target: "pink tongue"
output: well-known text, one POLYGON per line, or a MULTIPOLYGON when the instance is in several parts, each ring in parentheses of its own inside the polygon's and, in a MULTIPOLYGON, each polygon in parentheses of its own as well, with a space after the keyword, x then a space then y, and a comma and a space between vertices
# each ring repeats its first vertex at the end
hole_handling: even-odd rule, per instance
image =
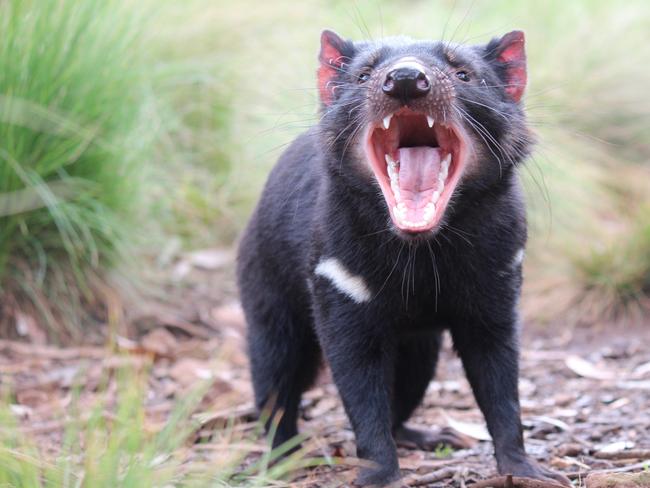
POLYGON ((438 185, 438 176, 441 164, 440 149, 426 146, 419 147, 406 147, 398 149, 400 195, 407 208, 406 219, 415 222, 424 220, 424 207, 430 200, 438 185))

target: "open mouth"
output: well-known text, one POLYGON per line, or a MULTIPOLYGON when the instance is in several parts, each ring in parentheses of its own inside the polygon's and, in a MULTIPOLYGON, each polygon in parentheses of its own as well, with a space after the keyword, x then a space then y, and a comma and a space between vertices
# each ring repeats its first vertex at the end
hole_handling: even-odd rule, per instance
POLYGON ((396 227, 404 232, 417 233, 432 230, 439 224, 464 168, 465 160, 466 146, 457 128, 438 123, 430 116, 407 109, 402 109, 384 118, 381 126, 371 127, 368 132, 365 150, 388 206, 391 217, 396 227))

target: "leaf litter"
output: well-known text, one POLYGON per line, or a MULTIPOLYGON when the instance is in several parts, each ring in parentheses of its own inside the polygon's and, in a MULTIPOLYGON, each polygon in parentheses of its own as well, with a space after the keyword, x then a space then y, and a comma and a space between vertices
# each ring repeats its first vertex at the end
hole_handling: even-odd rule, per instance
MULTIPOLYGON (((112 346, 85 345, 61 348, 44 343, 37 324, 25 317, 21 323, 23 341, 0 340, 0 379, 13 393, 10 410, 24 434, 35 442, 43 459, 53 459, 60 454, 71 403, 76 400, 78 412, 97 403, 99 395, 116 387, 114 374, 106 383, 107 372, 124 367, 148 370, 144 399, 145 424, 152 433, 162 429, 177 403, 203 382, 209 383, 191 417, 196 426, 182 449, 187 469, 198 469, 206 462, 239 463, 238 470, 245 471, 269 453, 256 419, 245 352, 245 329, 243 315, 237 301, 232 275, 232 251, 208 250, 189 254, 170 265, 168 301, 150 304, 145 314, 135 315, 132 337, 118 337, 112 346), (72 399, 76 387, 79 398, 72 399), (177 270, 185 269, 180 279, 177 270)), ((611 330, 604 326, 567 330, 530 324, 523 332, 520 391, 527 452, 541 463, 570 477, 576 486, 598 488, 615 479, 622 486, 634 486, 650 462, 650 350, 643 345, 649 343, 650 329, 611 330)), ((400 486, 458 487, 543 486, 530 480, 497 476, 490 438, 460 364, 447 338, 434 379, 421 406, 409 422, 420 427, 450 429, 468 438, 468 448, 455 451, 442 448, 431 453, 399 447, 400 464, 405 476, 400 486)), ((328 372, 323 371, 315 387, 302 397, 300 428, 305 437, 301 455, 323 459, 330 464, 296 470, 285 475, 290 486, 319 487, 352 486, 356 466, 354 437, 328 372)))

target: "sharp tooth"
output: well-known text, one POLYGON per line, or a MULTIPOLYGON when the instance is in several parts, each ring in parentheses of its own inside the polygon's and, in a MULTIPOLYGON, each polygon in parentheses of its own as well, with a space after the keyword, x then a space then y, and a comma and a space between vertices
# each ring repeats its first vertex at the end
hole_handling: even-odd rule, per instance
POLYGON ((396 169, 398 164, 398 162, 393 159, 391 155, 387 154, 385 154, 385 159, 388 166, 394 169, 396 169))
POLYGON ((449 169, 447 168, 449 167, 451 160, 451 153, 450 153, 443 159, 442 164, 443 168, 449 169))
POLYGON ((426 222, 431 221, 435 213, 435 204, 431 202, 430 202, 426 204, 424 211, 424 218, 426 222))
POLYGON ((385 117, 384 116, 383 123, 384 129, 389 129, 391 120, 393 115, 392 114, 385 117))
POLYGON ((434 118, 430 116, 427 116, 427 121, 429 128, 432 128, 434 124, 434 118))
POLYGON ((390 181, 391 190, 393 191, 393 194, 395 198, 398 202, 401 200, 401 195, 398 184, 395 177, 391 176, 390 181))
POLYGON ((396 206, 393 207, 393 211, 394 215, 399 219, 397 220, 404 221, 405 219, 406 213, 396 206))
POLYGON ((433 203, 434 205, 438 201, 440 196, 440 192, 439 191, 435 191, 432 196, 431 200, 433 203))

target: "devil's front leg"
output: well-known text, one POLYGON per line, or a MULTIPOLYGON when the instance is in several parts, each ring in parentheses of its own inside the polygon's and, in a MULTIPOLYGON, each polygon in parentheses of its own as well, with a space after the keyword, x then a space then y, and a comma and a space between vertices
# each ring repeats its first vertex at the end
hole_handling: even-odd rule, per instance
POLYGON ((370 466, 361 468, 356 483, 362 485, 376 485, 383 486, 400 478, 396 448, 392 434, 391 389, 394 367, 394 342, 391 329, 371 303, 359 303, 342 297, 325 294, 317 299, 314 312, 318 337, 356 437, 357 457, 370 462, 370 466))
POLYGON ((519 358, 517 314, 515 310, 507 311, 486 308, 472 317, 465 316, 462 322, 456 323, 452 330, 454 345, 460 356, 469 382, 473 390, 477 402, 484 416, 494 443, 495 455, 499 473, 557 482, 571 487, 568 478, 540 466, 525 453, 518 394, 518 362, 519 358))

